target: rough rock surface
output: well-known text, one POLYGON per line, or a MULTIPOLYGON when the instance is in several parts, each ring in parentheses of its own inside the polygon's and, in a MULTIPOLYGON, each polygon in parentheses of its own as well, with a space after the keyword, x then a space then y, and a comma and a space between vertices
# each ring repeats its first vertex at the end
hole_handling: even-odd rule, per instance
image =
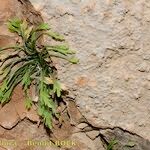
POLYGON ((133 135, 132 135, 128 132, 124 132, 124 131, 118 128, 114 128, 113 130, 109 129, 105 130, 101 130, 100 132, 103 136, 104 134, 104 139, 110 142, 110 141, 114 140, 118 143, 114 145, 114 150, 129 150, 127 149, 136 150, 149 150, 150 146, 150 142, 147 140, 141 139, 143 138, 133 135))
MULTIPOLYGON (((4 0, 6 1, 0 0, 0 21, 1 19, 0 26, 0 31, 1 31, 0 35, 2 36, 11 36, 7 39, 9 40, 10 38, 10 42, 11 41, 16 39, 11 38, 12 35, 15 35, 9 32, 7 28, 6 22, 10 19, 15 18, 25 19, 32 24, 39 24, 37 23, 42 22, 42 19, 39 13, 35 11, 32 5, 31 4, 28 0, 12 0, 14 1, 8 0, 4 0)), ((8 44, 10 44, 4 40, 3 41, 4 42, 8 44)), ((2 41, 2 39, 0 40, 2 41)), ((6 39, 5 37, 4 38, 6 39)))
MULTIPOLYGON (((43 126, 38 127, 27 120, 23 120, 25 121, 20 122, 16 127, 11 130, 4 130, 3 132, 0 132, 0 142, 1 140, 0 150, 2 149, 9 150, 57 150, 56 146, 42 146, 44 145, 39 146, 33 145, 32 142, 37 141, 49 141, 49 137, 46 132, 46 131, 43 127, 43 126)), ((0 130, 1 131, 1 127, 0 130)))
POLYGON ((94 141, 92 140, 87 136, 85 135, 87 134, 80 132, 82 133, 78 132, 80 133, 76 133, 72 135, 71 139, 76 140, 76 142, 79 144, 77 145, 75 150, 77 149, 80 150, 105 150, 103 146, 102 145, 100 138, 99 139, 94 141))
POLYGON ((7 129, 11 129, 13 127, 19 122, 20 118, 15 109, 16 108, 11 106, 13 105, 9 104, 6 104, 5 107, 3 107, 0 111, 0 115, 1 113, 0 118, 0 125, 3 127, 7 129))
POLYGON ((50 24, 57 31, 65 35, 66 38, 73 49, 77 49, 77 55, 80 60, 79 64, 74 66, 70 65, 65 62, 60 64, 57 60, 57 66, 61 80, 70 88, 70 97, 76 100, 80 110, 91 125, 98 127, 120 127, 131 132, 136 133, 146 139, 150 140, 150 50, 150 46, 149 42, 150 38, 150 0, 105 0, 107 1, 99 0, 32 0, 31 1, 37 10, 41 11, 44 20, 50 24))
MULTIPOLYGON (((150 144, 150 127, 150 110, 149 106, 150 88, 150 47, 149 43, 150 33, 149 24, 150 10, 149 12, 150 2, 147 0, 132 1, 118 0, 106 0, 108 1, 97 0, 31 0, 36 9, 42 12, 44 20, 50 24, 55 30, 65 35, 67 40, 73 49, 77 49, 77 54, 80 60, 80 64, 72 66, 65 62, 61 63, 56 58, 55 62, 58 69, 60 79, 67 85, 70 90, 69 99, 76 100, 78 106, 81 113, 77 110, 73 101, 67 102, 68 110, 60 120, 63 122, 61 126, 57 125, 53 128, 53 133, 50 138, 42 126, 38 127, 24 118, 27 118, 35 123, 39 121, 34 108, 30 113, 25 110, 23 103, 23 96, 19 88, 15 91, 12 102, 0 109, 0 141, 9 140, 15 140, 20 143, 16 146, 0 146, 1 150, 25 150, 29 149, 44 150, 58 149, 65 150, 65 149, 72 150, 102 150, 106 148, 113 139, 118 141, 114 149, 121 150, 125 147, 135 150, 149 150, 150 144), (77 145, 73 147, 66 147, 62 148, 52 147, 29 147, 26 143, 29 139, 36 140, 68 140, 76 141, 77 145), (13 107, 9 113, 5 113, 11 107, 13 107), (9 131, 3 128, 9 128, 9 131), (11 118, 6 118, 9 117, 11 112, 11 118), (81 124, 77 125, 80 121, 81 124)), ((18 37, 8 31, 5 22, 10 18, 15 17, 26 18, 30 23, 35 24, 42 21, 40 16, 27 0, 0 0, 0 32, 0 46, 5 46, 8 44, 12 44, 17 41, 18 37)))

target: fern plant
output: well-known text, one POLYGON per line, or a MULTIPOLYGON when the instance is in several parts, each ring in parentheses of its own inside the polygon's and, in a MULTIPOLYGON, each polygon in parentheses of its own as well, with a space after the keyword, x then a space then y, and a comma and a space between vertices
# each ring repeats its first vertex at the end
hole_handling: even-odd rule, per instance
POLYGON ((0 103, 3 105, 10 101, 13 91, 18 84, 21 84, 24 92, 25 101, 26 109, 30 109, 34 103, 37 107, 37 110, 44 123, 48 128, 52 128, 52 117, 58 117, 57 112, 57 105, 58 107, 57 98, 61 96, 61 85, 55 74, 55 68, 53 67, 51 58, 56 57, 64 59, 74 64, 79 60, 72 55, 76 53, 68 47, 70 46, 65 44, 57 45, 39 45, 39 39, 44 35, 48 36, 54 40, 63 42, 65 40, 63 36, 56 33, 52 31, 46 23, 43 23, 38 26, 34 27, 33 26, 29 26, 26 20, 13 19, 8 22, 8 29, 12 32, 18 34, 21 38, 21 42, 20 42, 13 46, 6 47, 0 48, 0 79, 2 82, 0 86, 0 103), (38 101, 34 102, 30 94, 30 90, 32 86, 36 86, 35 87, 38 97, 38 101))

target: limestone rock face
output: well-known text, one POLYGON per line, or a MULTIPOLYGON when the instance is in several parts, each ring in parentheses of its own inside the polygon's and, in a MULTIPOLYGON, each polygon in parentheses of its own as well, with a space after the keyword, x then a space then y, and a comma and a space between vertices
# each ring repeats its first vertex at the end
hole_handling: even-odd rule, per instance
POLYGON ((33 24, 39 24, 37 23, 42 22, 42 19, 39 13, 35 11, 35 10, 31 4, 28 0, 4 0, 6 1, 0 0, 0 30, 1 31, 0 35, 11 35, 9 31, 8 32, 6 22, 10 19, 17 18, 29 20, 27 21, 33 24))
MULTIPOLYGON (((80 63, 76 65, 71 65, 58 59, 54 59, 58 72, 60 80, 67 86, 70 92, 68 98, 76 100, 77 106, 79 106, 80 114, 78 111, 74 111, 72 103, 68 104, 69 108, 69 114, 72 119, 72 125, 75 125, 82 113, 88 122, 83 121, 76 129, 74 134, 69 133, 71 139, 76 140, 80 146, 76 148, 99 150, 104 148, 102 141, 110 142, 114 137, 121 141, 118 146, 123 146, 128 144, 128 140, 133 139, 134 143, 129 144, 139 150, 148 150, 150 144, 146 139, 150 140, 150 92, 150 43, 149 45, 150 33, 149 23, 150 21, 150 1, 146 0, 104 0, 41 0, 30 0, 36 9, 42 13, 44 21, 49 23, 53 29, 63 34, 73 49, 77 49, 77 56, 80 60, 80 63), (143 142, 139 136, 137 135, 141 135, 143 142)), ((20 87, 16 88, 12 101, 0 109, 0 139, 6 139, 9 137, 13 139, 20 140, 20 136, 25 142, 29 139, 42 139, 49 140, 49 137, 41 125, 40 128, 24 119, 27 118, 35 122, 40 121, 34 109, 31 113, 25 111, 23 100, 23 95, 20 87), (19 122, 20 122, 14 129, 13 127, 19 122), (3 128, 12 129, 7 130, 3 128)), ((0 46, 7 46, 15 43, 19 39, 16 35, 9 32, 6 25, 7 20, 14 17, 25 18, 32 24, 37 24, 43 20, 28 0, 0 0, 0 46)), ((66 126, 65 130, 73 131, 69 124, 65 124, 66 126)), ((68 132, 61 131, 63 134, 66 133, 68 138, 68 132)), ((54 136, 60 136, 57 131, 54 136)), ((1 149, 10 149, 3 146, 1 149)), ((25 150, 30 147, 24 147, 25 150)), ((50 149, 49 147, 43 149, 50 149)))
POLYGON ((150 139, 150 61, 150 29, 149 25, 150 19, 150 1, 146 0, 114 0, 68 0, 30 0, 36 9, 41 11, 43 18, 47 22, 57 31, 65 35, 66 38, 72 48, 77 50, 77 55, 80 60, 80 63, 72 66, 65 62, 61 64, 58 59, 56 62, 60 79, 69 87, 70 93, 70 97, 74 98, 76 101, 82 114, 83 114, 90 124, 94 126, 103 128, 104 127, 120 127, 131 132, 136 133, 146 139, 150 139))
POLYGON ((10 129, 16 125, 20 119, 19 116, 16 111, 15 108, 8 104, 9 105, 7 105, 0 110, 1 115, 0 116, 0 125, 5 128, 8 129, 10 129))

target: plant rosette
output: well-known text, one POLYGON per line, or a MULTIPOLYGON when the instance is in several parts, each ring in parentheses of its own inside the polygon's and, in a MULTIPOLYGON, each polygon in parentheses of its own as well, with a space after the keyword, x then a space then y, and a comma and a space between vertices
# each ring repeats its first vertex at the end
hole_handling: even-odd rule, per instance
POLYGON ((64 59, 73 64, 78 63, 78 58, 74 57, 75 51, 71 50, 68 45, 64 44, 65 40, 63 36, 57 33, 52 31, 48 24, 43 23, 38 26, 34 27, 35 26, 29 26, 26 20, 13 19, 8 22, 8 29, 12 32, 18 34, 21 38, 21 42, 13 46, 6 47, 0 48, 0 80, 2 81, 0 85, 0 102, 2 106, 9 102, 11 98, 13 91, 18 84, 21 84, 24 93, 25 101, 25 105, 28 110, 34 105, 38 106, 37 107, 37 111, 39 115, 44 123, 46 127, 52 129, 52 119, 60 117, 57 111, 58 105, 58 98, 60 98, 62 94, 62 87, 60 82, 56 76, 56 70, 52 63, 52 57, 56 57, 64 59), (62 42, 58 45, 39 45, 39 39, 44 35, 49 36, 53 40, 62 42), (34 101, 30 93, 31 86, 33 86, 36 91, 38 99, 37 101, 34 101))

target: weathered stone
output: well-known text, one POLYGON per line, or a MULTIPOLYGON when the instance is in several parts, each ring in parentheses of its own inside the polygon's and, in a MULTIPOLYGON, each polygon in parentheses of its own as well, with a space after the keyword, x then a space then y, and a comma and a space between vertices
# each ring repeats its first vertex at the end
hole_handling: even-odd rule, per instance
MULTIPOLYGON (((81 133, 76 133, 71 136, 71 138, 76 144, 73 148, 73 150, 77 150, 75 149, 82 150, 101 150, 99 149, 97 147, 97 143, 92 141, 88 136, 87 137, 85 133, 83 133, 79 132, 81 133)), ((99 139, 99 147, 103 147, 101 144, 101 142, 99 139)), ((100 149, 102 150, 104 149, 100 149)))
POLYGON ((15 144, 14 145, 14 146, 6 144, 3 146, 2 147, 6 148, 8 150, 8 149, 13 150, 31 150, 39 148, 39 150, 48 150, 48 148, 51 149, 56 147, 50 146, 34 146, 32 143, 32 142, 39 141, 39 144, 42 141, 48 141, 50 140, 48 134, 47 134, 45 129, 42 125, 38 127, 37 126, 36 124, 33 124, 29 121, 25 119, 25 120, 21 122, 14 128, 10 130, 5 130, 5 134, 1 135, 0 136, 0 141, 6 141, 5 143, 10 141, 11 140, 12 140, 17 143, 15 144), (27 141, 31 141, 30 143, 27 141))
MULTIPOLYGON (((13 36, 14 38, 14 34, 11 34, 7 29, 6 22, 10 19, 15 18, 13 17, 17 17, 21 19, 27 19, 30 23, 34 24, 38 24, 38 23, 42 22, 42 19, 39 13, 35 11, 33 7, 29 1, 27 0, 12 0, 14 1, 8 0, 4 0, 6 1, 0 0, 1 5, 0 6, 0 21, 1 19, 0 28, 1 32, 0 34, 2 35, 13 36)), ((14 40, 13 37, 12 40, 14 40)))
POLYGON ((103 145, 104 145, 101 140, 100 137, 97 137, 93 142, 96 148, 96 150, 106 150, 103 145))
POLYGON ((77 106, 74 101, 66 101, 67 105, 67 109, 70 117, 70 123, 73 125, 77 124, 79 121, 80 123, 80 121, 82 118, 81 112, 80 114, 78 107, 77 109, 77 106))
MULTIPOLYGON (((60 150, 60 148, 54 147, 46 147, 44 150, 60 150)), ((44 147, 36 147, 32 150, 43 150, 43 148, 44 147)), ((64 150, 66 149, 61 149, 64 150)))
POLYGON ((54 139, 59 140, 64 140, 70 137, 71 133, 72 135, 73 128, 70 124, 70 122, 64 120, 64 122, 62 122, 61 128, 59 125, 55 125, 52 130, 53 134, 54 135, 52 135, 54 139))
POLYGON ((78 126, 77 124, 77 128, 82 129, 88 126, 86 123, 80 123, 78 126))
POLYGON ((5 130, 4 128, 0 126, 0 136, 4 134, 5 130))
POLYGON ((101 135, 103 135, 103 138, 109 143, 113 141, 116 141, 116 144, 114 145, 114 149, 119 150, 127 149, 140 150, 149 150, 150 144, 150 142, 149 141, 142 138, 138 136, 133 133, 126 132, 118 128, 114 128, 116 129, 112 129, 100 130, 101 135))
POLYGON ((16 111, 22 121, 24 118, 27 118, 32 121, 35 122, 40 122, 40 120, 35 107, 33 104, 33 107, 29 110, 28 111, 25 107, 25 101, 23 93, 23 89, 22 91, 21 86, 19 86, 15 88, 11 101, 12 101, 15 107, 16 111))
POLYGON ((45 21, 49 23, 55 30, 65 35, 67 40, 73 49, 77 49, 77 55, 80 60, 79 65, 70 65, 65 62, 63 63, 58 60, 54 60, 60 65, 57 65, 59 77, 64 84, 68 86, 71 94, 76 100, 81 112, 92 125, 98 127, 110 127, 112 128, 116 126, 136 133, 145 138, 150 140, 150 123, 149 108, 150 103, 149 98, 150 96, 149 87, 144 85, 149 84, 146 77, 149 75, 150 57, 150 51, 149 53, 150 46, 149 42, 150 36, 149 22, 150 12, 149 8, 150 6, 150 1, 146 0, 141 0, 123 1, 118 0, 114 1, 110 0, 105 1, 99 0, 84 0, 80 1, 64 0, 51 0, 47 1, 39 0, 31 0, 34 6, 35 4, 43 2, 42 15, 45 21))
POLYGON ((92 131, 86 132, 86 134, 89 138, 93 140, 97 138, 95 137, 98 137, 100 133, 98 130, 94 130, 92 131))
POLYGON ((7 129, 11 129, 13 127, 18 123, 20 119, 18 114, 17 113, 15 109, 15 107, 13 107, 12 103, 10 103, 8 104, 0 110, 0 125, 5 128, 7 129))
POLYGON ((0 150, 8 150, 2 147, 0 147, 0 150))

